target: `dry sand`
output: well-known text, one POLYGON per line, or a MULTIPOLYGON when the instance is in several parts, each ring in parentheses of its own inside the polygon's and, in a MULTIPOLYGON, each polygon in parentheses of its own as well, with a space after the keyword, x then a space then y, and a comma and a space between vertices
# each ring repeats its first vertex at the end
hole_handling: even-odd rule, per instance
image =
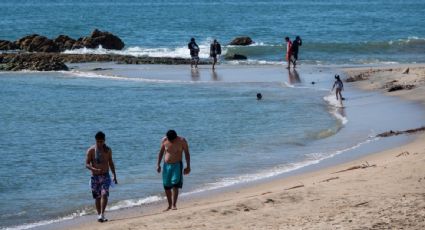
MULTIPOLYGON (((406 145, 370 155, 361 159, 317 171, 274 181, 230 192, 224 192, 217 196, 179 203, 179 211, 155 212, 134 217, 111 220, 106 223, 84 223, 78 226, 71 226, 75 229, 257 229, 261 230, 284 229, 425 229, 425 132, 415 134, 415 141, 406 145)), ((347 76, 360 76, 364 79, 346 86, 355 85, 366 90, 379 90, 389 95, 399 96, 425 104, 425 65, 409 66, 409 73, 403 74, 408 66, 397 66, 373 68, 346 69, 347 76), (414 85, 412 89, 407 89, 391 92, 384 92, 394 84, 407 85, 414 85)))

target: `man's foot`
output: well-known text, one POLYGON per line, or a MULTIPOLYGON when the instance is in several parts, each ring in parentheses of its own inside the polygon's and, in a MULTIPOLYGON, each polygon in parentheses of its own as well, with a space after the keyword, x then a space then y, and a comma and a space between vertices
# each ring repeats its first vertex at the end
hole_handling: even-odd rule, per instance
POLYGON ((108 221, 108 219, 106 219, 104 215, 100 214, 99 216, 98 214, 98 219, 97 219, 99 223, 100 221, 100 223, 108 221))
POLYGON ((171 207, 167 207, 167 208, 163 210, 163 212, 167 212, 167 211, 171 210, 171 207))
POLYGON ((178 207, 174 206, 173 205, 172 210, 177 210, 177 208, 178 207))

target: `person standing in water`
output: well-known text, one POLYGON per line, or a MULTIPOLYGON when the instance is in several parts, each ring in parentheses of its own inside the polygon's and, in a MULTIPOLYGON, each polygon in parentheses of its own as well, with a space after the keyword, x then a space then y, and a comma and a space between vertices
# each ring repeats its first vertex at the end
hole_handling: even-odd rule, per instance
POLYGON ((215 65, 217 62, 217 55, 221 55, 221 46, 215 38, 213 42, 210 46, 210 57, 214 58, 213 59, 213 63, 212 67, 213 71, 215 69, 215 65))
POLYGON ((191 68, 193 68, 194 64, 196 69, 199 61, 199 52, 200 50, 198 45, 196 44, 195 39, 196 38, 191 38, 191 40, 188 44, 188 49, 190 50, 191 62, 191 68))
POLYGON ((286 45, 286 59, 288 64, 287 69, 291 68, 290 67, 290 63, 292 62, 292 43, 289 37, 285 37, 286 45))
POLYGON ((298 59, 298 56, 299 46, 302 46, 302 41, 300 37, 301 36, 296 36, 295 40, 293 41, 291 49, 292 51, 292 59, 293 67, 296 68, 296 63, 298 59))
POLYGON ((182 187, 183 183, 183 174, 187 175, 191 172, 190 162, 190 158, 189 147, 186 139, 177 135, 176 131, 172 130, 168 130, 165 136, 162 140, 157 162, 157 172, 161 174, 161 162, 164 155, 165 154, 162 172, 163 185, 167 199, 168 203, 168 207, 163 211, 175 210, 177 209, 176 205, 178 197, 179 191, 182 187), (182 156, 183 151, 185 154, 186 164, 186 168, 183 169, 182 156))
POLYGON ((336 99, 341 101, 345 99, 342 96, 341 91, 342 91, 344 87, 343 86, 343 82, 341 80, 339 75, 335 75, 335 79, 336 79, 334 83, 331 91, 333 91, 335 87, 336 99))

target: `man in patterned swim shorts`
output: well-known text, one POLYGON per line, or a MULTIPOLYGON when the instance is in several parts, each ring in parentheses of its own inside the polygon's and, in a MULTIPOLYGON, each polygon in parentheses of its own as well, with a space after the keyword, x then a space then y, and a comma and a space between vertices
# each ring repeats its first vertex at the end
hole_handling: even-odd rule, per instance
POLYGON ((98 221, 103 222, 107 221, 104 214, 108 201, 109 192, 109 188, 111 184, 111 178, 109 174, 109 167, 113 175, 113 181, 116 185, 118 183, 116 177, 115 168, 114 163, 112 159, 112 150, 105 143, 105 134, 102 132, 98 132, 95 136, 96 144, 92 146, 87 150, 86 161, 86 168, 90 170, 92 174, 90 183, 91 185, 92 195, 95 200, 95 204, 98 215, 98 221))

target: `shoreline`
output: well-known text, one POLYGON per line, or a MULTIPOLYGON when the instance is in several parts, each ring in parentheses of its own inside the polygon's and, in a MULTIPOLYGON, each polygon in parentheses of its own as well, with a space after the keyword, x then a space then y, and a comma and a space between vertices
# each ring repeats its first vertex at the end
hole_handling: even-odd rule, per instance
MULTIPOLYGON (((300 174, 287 176, 241 186, 237 189, 230 189, 212 193, 210 197, 196 197, 192 199, 183 198, 179 203, 179 211, 165 213, 159 212, 161 204, 153 204, 150 210, 143 210, 145 206, 132 208, 123 211, 107 224, 92 223, 87 215, 84 221, 73 220, 67 223, 56 223, 55 227, 70 229, 151 229, 163 228, 174 229, 188 228, 199 229, 277 229, 322 228, 360 228, 399 227, 403 226, 408 228, 419 229, 425 226, 424 220, 425 214, 420 212, 419 207, 402 204, 406 215, 385 213, 381 219, 375 215, 370 216, 370 212, 378 211, 382 214, 384 202, 379 198, 389 199, 393 209, 397 209, 399 194, 406 200, 414 200, 425 207, 425 198, 423 191, 425 181, 424 172, 418 164, 425 161, 425 155, 424 132, 414 135, 414 140, 407 144, 376 153, 372 153, 355 160, 336 165, 329 166, 300 174), (391 190, 380 189, 401 176, 406 176, 407 180, 396 183, 391 190), (418 186, 414 188, 404 189, 402 185, 408 184, 413 185, 416 181, 418 186), (332 203, 342 206, 342 213, 338 208, 333 207, 332 203), (322 198, 316 199, 310 194, 315 194, 322 198), (277 219, 281 216, 289 216, 289 218, 277 219), (409 170, 413 170, 414 174, 409 176, 409 170), (321 207, 313 212, 312 207, 321 207), (399 176, 398 168, 404 173, 399 176), (416 167, 410 168, 411 163, 416 167), (364 221, 365 218, 371 222, 364 221)), ((379 86, 372 89, 366 87, 370 84, 377 85, 376 80, 369 80, 350 84, 365 90, 378 90, 379 86)), ((389 94, 399 96, 406 100, 412 100, 408 89, 389 94)), ((347 74, 351 76, 360 72, 370 71, 370 67, 349 69, 347 74)), ((415 79, 419 84, 416 90, 424 90, 424 86, 420 80, 425 78, 423 74, 420 79, 415 79)), ((425 104, 425 96, 420 97, 416 96, 416 101, 425 104)), ((382 65, 379 69, 386 69, 382 65)), ((384 77, 382 81, 388 80, 384 77)))

